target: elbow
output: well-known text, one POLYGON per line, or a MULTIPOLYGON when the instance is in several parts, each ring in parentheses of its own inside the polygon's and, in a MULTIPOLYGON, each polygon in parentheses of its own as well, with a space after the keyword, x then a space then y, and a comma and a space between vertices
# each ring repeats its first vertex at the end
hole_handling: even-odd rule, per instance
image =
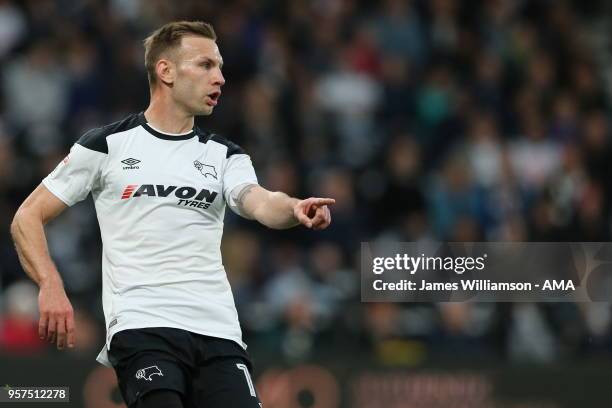
POLYGON ((13 241, 16 241, 20 234, 23 229, 23 225, 25 221, 31 217, 31 215, 28 210, 21 206, 17 211, 13 218, 12 223, 11 221, 10 231, 13 241))
POLYGON ((16 214, 14 216, 10 226, 10 231, 13 241, 16 241, 20 229, 20 225, 22 218, 22 213, 18 210, 16 214))

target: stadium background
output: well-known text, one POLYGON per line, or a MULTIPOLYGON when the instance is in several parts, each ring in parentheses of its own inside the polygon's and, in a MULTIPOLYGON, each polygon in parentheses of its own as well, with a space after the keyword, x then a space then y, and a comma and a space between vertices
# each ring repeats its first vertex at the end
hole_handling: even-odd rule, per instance
POLYGON ((73 407, 113 407, 118 395, 113 390, 114 374, 93 362, 105 336, 100 296, 100 241, 91 199, 76 205, 47 227, 50 249, 77 313, 78 341, 76 350, 61 353, 36 339, 37 291, 24 277, 10 238, 9 225, 18 205, 63 156, 83 131, 146 108, 148 93, 141 40, 156 27, 174 19, 201 19, 213 23, 219 37, 227 83, 215 114, 198 122, 242 145, 251 155, 263 186, 301 197, 312 195, 335 197, 332 227, 322 233, 303 230, 269 231, 228 213, 223 250, 247 344, 257 366, 256 379, 265 407, 523 407, 610 407, 607 377, 612 366, 611 309, 609 304, 403 304, 359 303, 358 243, 378 239, 411 241, 430 238, 459 241, 609 241, 612 162, 610 99, 612 88, 611 7, 604 1, 313 0, 308 1, 0 0, 0 385, 71 385, 73 407))

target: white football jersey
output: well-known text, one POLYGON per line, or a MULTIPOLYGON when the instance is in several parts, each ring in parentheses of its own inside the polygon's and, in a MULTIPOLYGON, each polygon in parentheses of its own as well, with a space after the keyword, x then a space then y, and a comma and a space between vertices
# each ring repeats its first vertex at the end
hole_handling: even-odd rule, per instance
POLYGON ((233 340, 245 348, 233 297, 222 262, 220 249, 226 201, 233 204, 230 193, 234 188, 246 183, 258 182, 249 156, 238 146, 217 135, 194 128, 191 132, 180 135, 170 135, 159 132, 147 124, 144 113, 132 115, 122 121, 87 132, 72 147, 69 154, 43 182, 47 189, 69 206, 81 201, 91 192, 94 200, 103 243, 103 287, 102 300, 107 330, 105 346, 96 360, 109 367, 108 352, 113 334, 126 329, 152 327, 167 327, 178 328, 205 335, 233 340))

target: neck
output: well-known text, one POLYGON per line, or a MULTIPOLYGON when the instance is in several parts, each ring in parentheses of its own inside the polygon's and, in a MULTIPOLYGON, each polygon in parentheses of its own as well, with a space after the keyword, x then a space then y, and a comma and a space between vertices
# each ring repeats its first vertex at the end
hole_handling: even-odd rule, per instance
POLYGON ((157 92, 152 95, 150 104, 144 113, 147 121, 152 126, 162 132, 167 133, 181 134, 190 131, 194 125, 194 116, 185 112, 173 101, 171 101, 168 95, 164 96, 157 92))

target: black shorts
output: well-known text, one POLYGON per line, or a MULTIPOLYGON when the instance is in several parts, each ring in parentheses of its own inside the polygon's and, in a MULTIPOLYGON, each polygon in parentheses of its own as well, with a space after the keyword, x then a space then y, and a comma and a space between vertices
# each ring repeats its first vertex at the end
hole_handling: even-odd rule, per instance
POLYGON ((175 328, 155 327, 157 328, 128 329, 117 333, 112 338, 109 353, 109 359, 116 372, 122 396, 129 408, 136 407, 139 399, 152 390, 163 389, 174 390, 181 394, 185 408, 260 408, 259 400, 252 381, 252 365, 246 351, 236 343, 230 340, 206 336, 175 328))

